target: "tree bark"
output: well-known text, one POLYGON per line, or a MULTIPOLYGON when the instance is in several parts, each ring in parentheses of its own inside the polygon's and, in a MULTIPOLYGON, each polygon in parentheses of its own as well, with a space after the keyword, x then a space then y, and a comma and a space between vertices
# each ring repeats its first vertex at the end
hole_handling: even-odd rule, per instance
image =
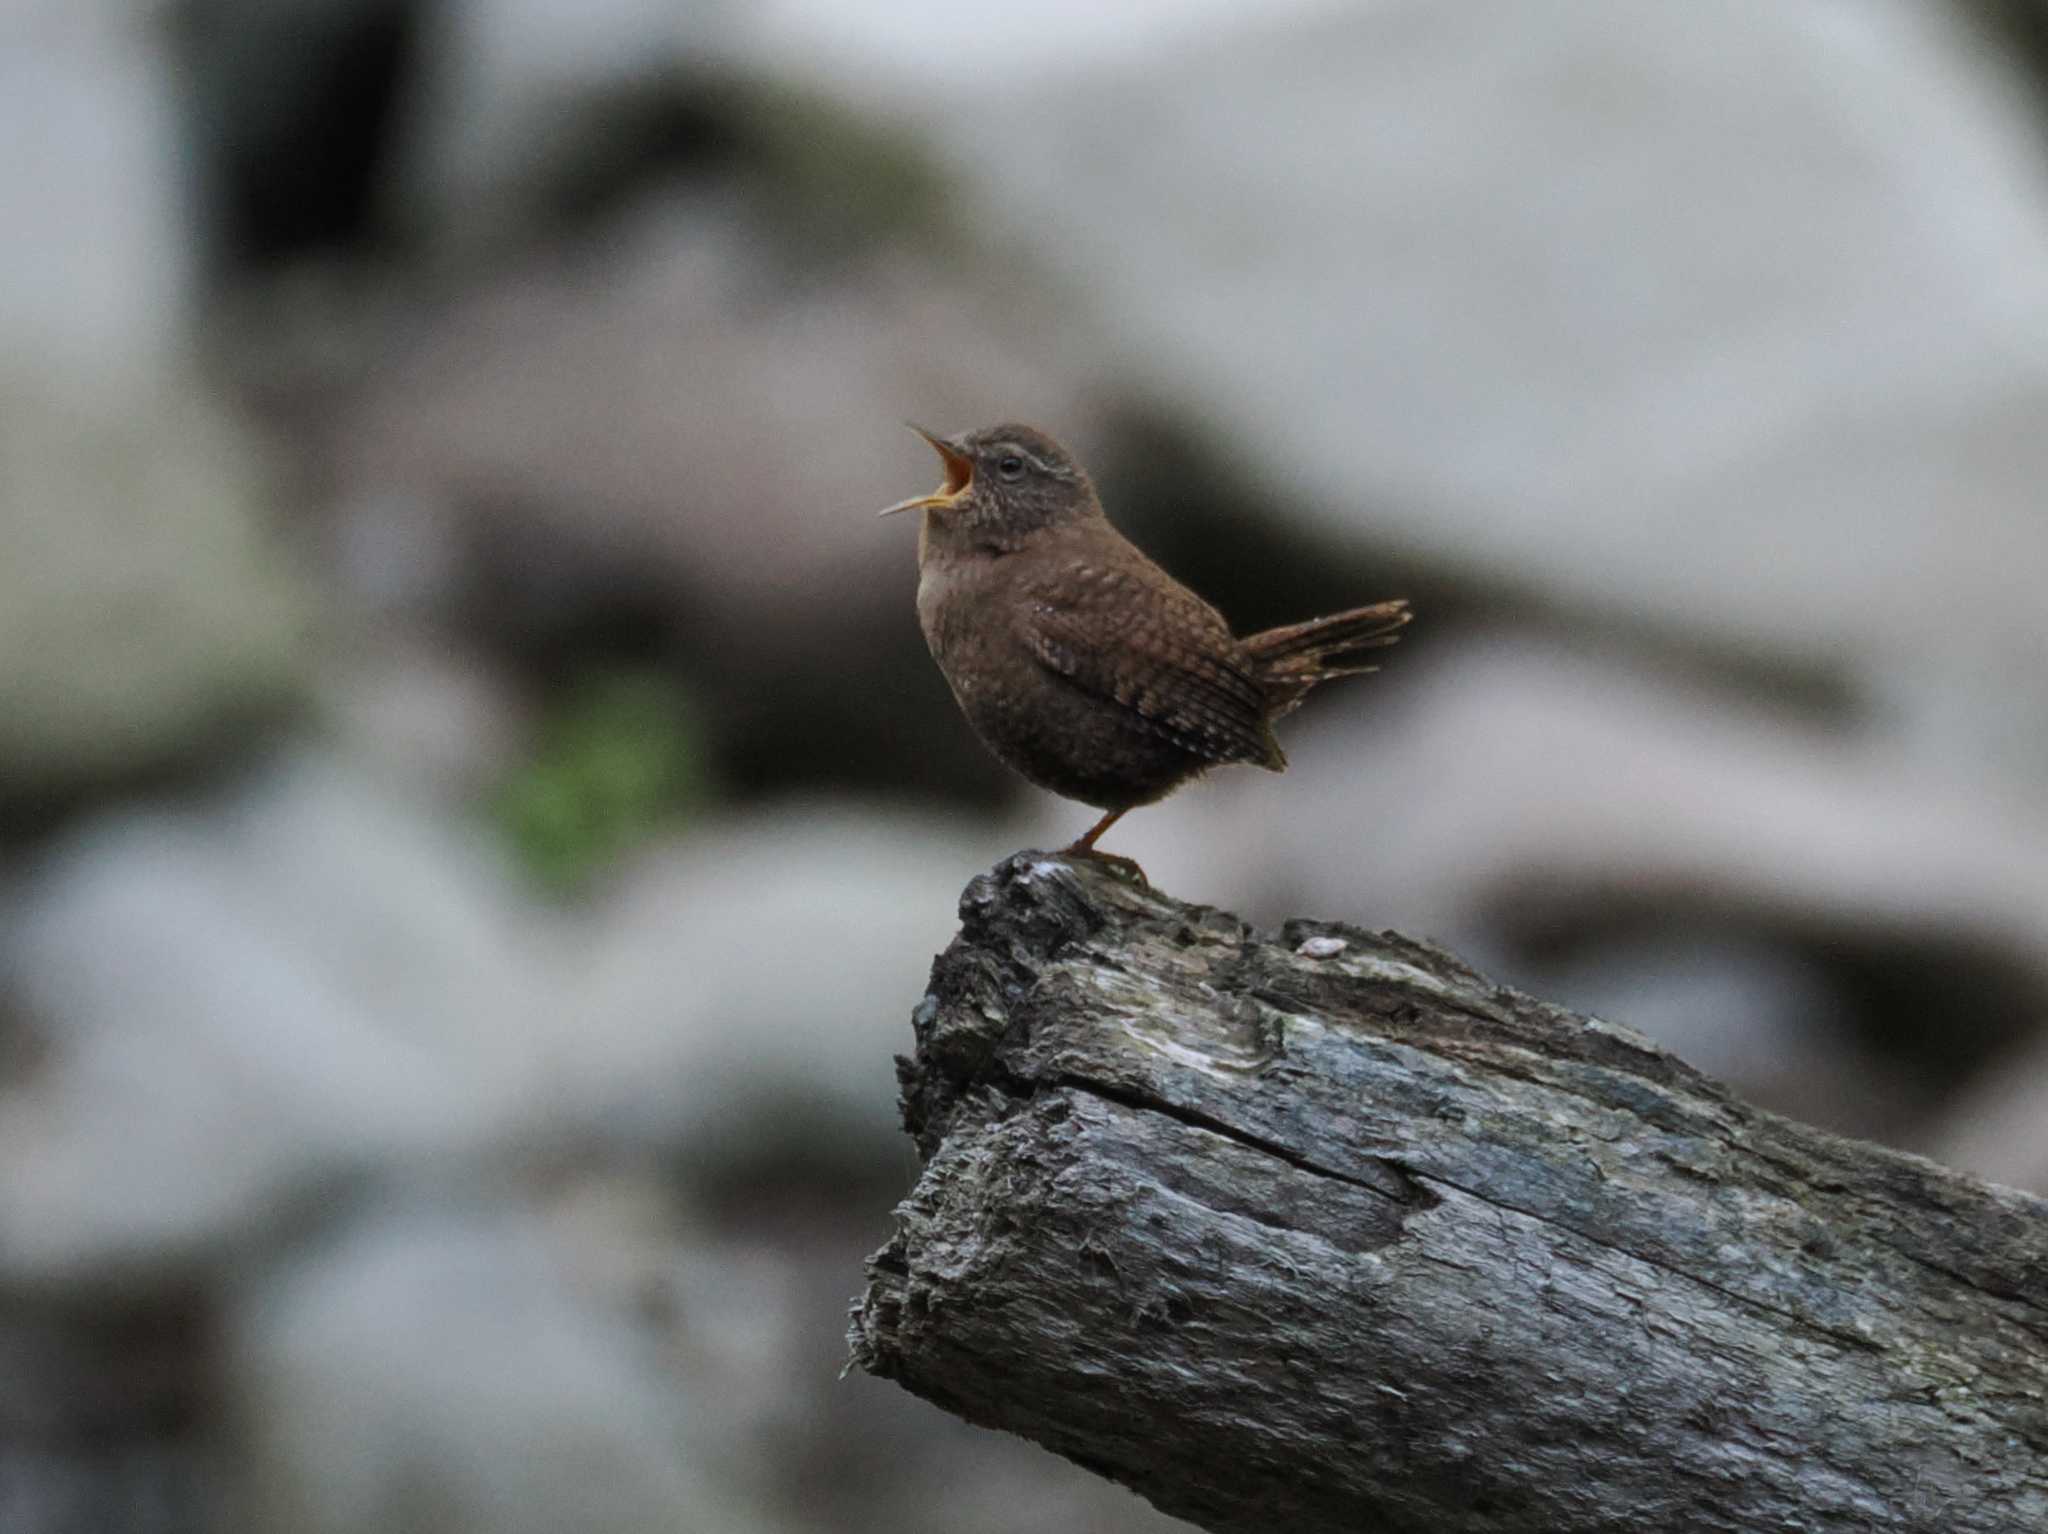
POLYGON ((2048 1203, 1755 1110, 1626 1028, 1561 1010, 1488 982, 1444 952, 1399 936, 1299 921, 1272 935, 1062 859, 1024 852, 968 885, 961 926, 915 1015, 916 1057, 899 1062, 906 1122, 926 1162, 852 1316, 854 1361, 973 1421, 1026 1435, 1213 1531, 1410 1531, 1414 1534, 1865 1530, 2030 1534, 2048 1530, 2048 1203))

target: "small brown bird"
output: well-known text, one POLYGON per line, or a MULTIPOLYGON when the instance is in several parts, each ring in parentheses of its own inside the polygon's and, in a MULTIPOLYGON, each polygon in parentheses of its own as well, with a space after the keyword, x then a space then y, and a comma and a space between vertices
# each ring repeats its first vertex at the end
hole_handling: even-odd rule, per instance
POLYGON ((1238 638, 1215 609, 1166 573, 1109 524, 1088 475, 1054 439, 1028 426, 1002 424, 949 439, 913 426, 941 455, 945 477, 939 490, 889 506, 881 515, 920 509, 918 613, 929 648, 971 725, 996 756, 1036 785, 1107 812, 1064 852, 1105 860, 1143 877, 1133 861, 1096 850, 1098 840, 1125 812, 1155 802, 1213 766, 1242 762, 1281 772, 1287 763, 1271 727, 1320 682, 1377 669, 1341 660, 1393 642, 1410 616, 1405 600, 1390 601, 1238 638))

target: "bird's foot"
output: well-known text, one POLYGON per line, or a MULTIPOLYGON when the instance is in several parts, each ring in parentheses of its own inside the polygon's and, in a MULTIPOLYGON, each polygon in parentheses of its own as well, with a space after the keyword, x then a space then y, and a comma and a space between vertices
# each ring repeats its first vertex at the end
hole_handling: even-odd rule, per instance
POLYGON ((1062 850, 1062 855, 1069 858, 1084 859, 1102 866, 1114 875, 1142 888, 1151 889, 1149 880, 1138 863, 1133 859, 1076 843, 1062 850))

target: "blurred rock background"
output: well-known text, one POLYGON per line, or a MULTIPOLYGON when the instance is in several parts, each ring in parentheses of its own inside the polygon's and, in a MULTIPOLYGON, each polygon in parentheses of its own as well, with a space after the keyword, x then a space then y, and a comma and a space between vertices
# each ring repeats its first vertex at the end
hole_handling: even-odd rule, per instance
POLYGON ((0 19, 0 1091, 0 1528, 13 1531, 1111 1531, 1177 1528, 1117 1489, 840 1368, 844 1304, 915 1162, 894 1124, 892 1056, 963 881, 1012 847, 1069 840, 1089 813, 1025 794, 967 736, 915 631, 911 532, 867 514, 930 480, 928 452, 900 426, 1036 419, 1084 452, 1122 524, 1246 628, 1397 593, 1422 615, 1383 678, 1323 695, 1291 725, 1289 776, 1222 775, 1117 831, 1163 887, 1270 919, 1306 913, 1435 935, 1508 980, 1639 1025, 1768 1106, 2048 1192, 2048 13, 2032 1, 1571 0, 1567 3, 1013 4, 970 22, 939 4, 486 0, 11 0, 0 19))

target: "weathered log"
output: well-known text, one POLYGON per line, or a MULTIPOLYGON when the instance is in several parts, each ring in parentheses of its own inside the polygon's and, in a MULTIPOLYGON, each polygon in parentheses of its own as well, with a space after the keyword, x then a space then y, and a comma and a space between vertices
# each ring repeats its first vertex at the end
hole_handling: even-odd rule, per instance
POLYGON ((1026 852, 972 882, 915 1023, 916 1058, 899 1062, 906 1121, 927 1163, 853 1313, 855 1361, 970 1420, 1024 1434, 1216 1532, 1906 1531, 2029 1534, 2048 1530, 2048 1203, 1758 1111, 1624 1027, 1570 1013, 1490 983, 1442 951, 1398 936, 1301 921, 1270 934, 1057 858, 1026 852))

